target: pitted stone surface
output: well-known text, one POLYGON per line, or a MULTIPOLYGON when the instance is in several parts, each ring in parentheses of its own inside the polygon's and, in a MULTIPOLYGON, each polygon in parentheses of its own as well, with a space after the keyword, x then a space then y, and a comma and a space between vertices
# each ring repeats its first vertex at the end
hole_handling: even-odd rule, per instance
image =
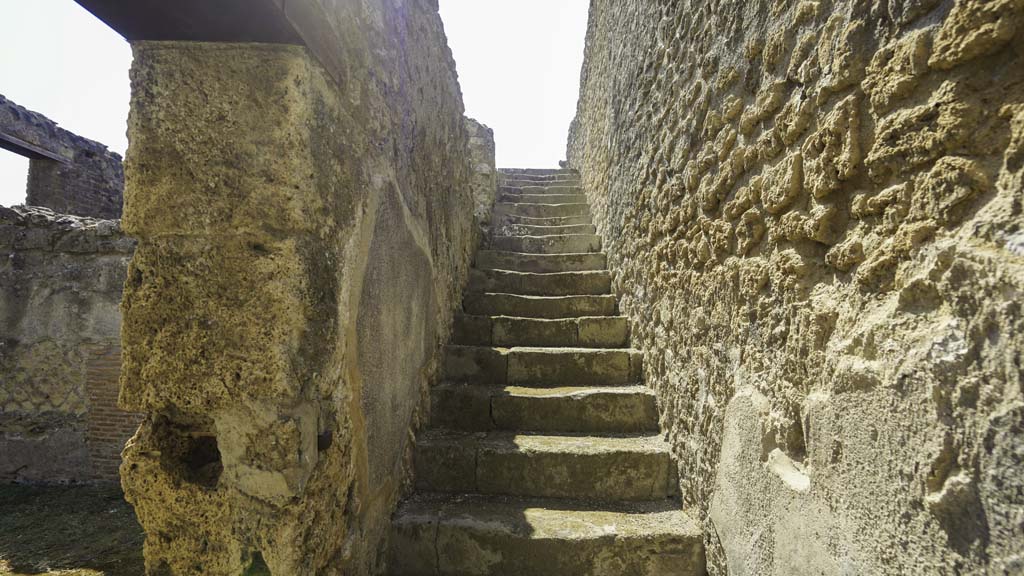
POLYGON ((213 576, 249 573, 369 575, 384 570, 380 554, 397 501, 410 482, 412 430, 427 417, 428 383, 435 379, 477 239, 476 206, 487 202, 487 135, 466 122, 457 79, 435 3, 386 0, 339 2, 289 2, 288 15, 317 15, 318 41, 332 61, 319 63, 303 46, 188 42, 135 42, 124 228, 140 241, 127 274, 124 301, 122 405, 146 413, 146 420, 126 449, 121 482, 147 534, 145 553, 148 573, 213 576))
POLYGON ((1024 217, 1024 3, 1019 0, 812 1, 630 2, 599 0, 592 3, 580 98, 568 148, 569 165, 579 170, 637 348, 645 352, 645 381, 659 393, 662 421, 679 464, 683 501, 701 507, 711 574, 791 574, 1018 573, 1024 571, 1023 452, 1024 378, 1020 360, 1024 346, 1024 268, 1017 240, 1024 217))

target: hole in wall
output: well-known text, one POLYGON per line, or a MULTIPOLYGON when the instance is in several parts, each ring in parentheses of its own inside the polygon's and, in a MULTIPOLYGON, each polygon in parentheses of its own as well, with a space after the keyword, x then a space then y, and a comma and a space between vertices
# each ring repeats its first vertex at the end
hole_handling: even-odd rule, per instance
POLYGON ((785 451, 790 458, 798 462, 803 462, 806 458, 806 443, 804 425, 799 414, 796 414, 786 432, 786 443, 785 451))
POLYGON ((328 429, 318 435, 317 439, 317 443, 318 451, 322 452, 330 448, 333 443, 333 431, 328 429))
POLYGON ((248 245, 249 249, 255 253, 260 256, 265 256, 271 254, 271 250, 264 244, 259 242, 249 242, 248 245))
POLYGON ((155 432, 159 439, 162 468, 170 474, 179 478, 183 481, 210 489, 216 489, 223 470, 223 466, 216 436, 208 432, 209 426, 187 425, 173 422, 165 416, 161 418, 155 426, 155 432))
POLYGON ((192 437, 185 454, 184 461, 187 481, 209 487, 216 487, 223 468, 216 438, 212 436, 198 436, 192 437))
POLYGON ((805 460, 807 452, 805 433, 805 423, 802 419, 798 409, 791 409, 787 415, 778 414, 763 429, 761 441, 762 461, 781 481, 791 489, 798 492, 806 492, 810 487, 811 479, 807 472, 805 460))
POLYGON ((30 159, 6 150, 0 149, 0 206, 8 207, 25 204, 27 196, 27 187, 30 159))
POLYGON ((268 566, 265 561, 260 551, 256 551, 252 556, 251 561, 242 576, 272 576, 268 566))

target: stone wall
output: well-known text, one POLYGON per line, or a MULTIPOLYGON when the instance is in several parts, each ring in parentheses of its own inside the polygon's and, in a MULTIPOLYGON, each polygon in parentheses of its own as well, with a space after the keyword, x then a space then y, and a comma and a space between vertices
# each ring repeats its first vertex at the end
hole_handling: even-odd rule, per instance
POLYGON ((330 38, 339 38, 329 72, 302 47, 265 44, 135 42, 124 226, 140 243, 129 269, 124 301, 122 405, 147 415, 125 452, 121 481, 147 533, 145 555, 150 574, 236 575, 241 573, 306 574, 376 574, 391 513, 409 481, 411 444, 462 287, 475 239, 472 175, 460 92, 434 1, 376 0, 358 3, 322 3, 330 38))
POLYGON ((496 150, 493 130, 471 118, 466 117, 465 121, 467 130, 469 134, 469 148, 473 173, 472 187, 474 203, 474 214, 481 236, 481 240, 485 240, 490 226, 490 220, 497 194, 497 173, 495 155, 496 150))
POLYGON ((119 218, 121 214, 124 179, 121 157, 103 145, 60 128, 56 123, 42 115, 19 106, 0 95, 0 146, 30 158, 26 204, 49 208, 59 213, 110 219, 119 218))
POLYGON ((1024 571, 1024 378, 1022 368, 1024 345, 1024 1, 1010 0, 625 2, 594 0, 591 11, 578 114, 570 133, 569 160, 582 173, 637 346, 644 348, 646 380, 660 395, 662 422, 678 460, 684 502, 703 518, 711 574, 792 574, 1019 573, 1024 571))
POLYGON ((121 449, 138 425, 139 417, 117 409, 120 342, 120 314, 118 310, 124 277, 134 243, 119 230, 118 222, 61 215, 44 208, 0 208, 0 481, 55 482, 116 481, 121 449))

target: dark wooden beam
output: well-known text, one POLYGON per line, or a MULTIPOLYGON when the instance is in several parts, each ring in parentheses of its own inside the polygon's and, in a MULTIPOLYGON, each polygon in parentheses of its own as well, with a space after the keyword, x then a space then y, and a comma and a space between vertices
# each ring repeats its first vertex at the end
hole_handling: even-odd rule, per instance
POLYGON ((231 42, 249 42, 305 45, 337 82, 343 83, 345 66, 339 59, 343 43, 335 22, 327 11, 323 0, 74 0, 128 40, 231 42))
POLYGON ((247 42, 303 44, 302 38, 284 14, 283 0, 76 0, 76 2, 130 41, 139 40, 169 40, 223 42, 247 42))
POLYGON ((57 153, 38 146, 6 133, 0 131, 0 148, 31 159, 46 159, 55 161, 66 164, 71 162, 69 159, 57 153))

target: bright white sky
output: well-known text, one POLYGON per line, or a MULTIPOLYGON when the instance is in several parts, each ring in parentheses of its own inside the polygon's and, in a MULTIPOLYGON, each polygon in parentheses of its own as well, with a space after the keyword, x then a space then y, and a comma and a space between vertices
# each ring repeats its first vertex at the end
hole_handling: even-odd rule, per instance
POLYGON ((499 167, 556 167, 565 157, 568 128, 576 112, 588 14, 589 0, 440 0, 440 9, 449 43, 455 59, 467 115, 489 126, 495 133, 497 163, 499 167))
MULTIPOLYGON (((448 40, 455 58, 467 114, 495 130, 497 162, 500 167, 555 167, 564 157, 568 127, 575 113, 589 0, 439 0, 448 40)), ((130 47, 123 39, 71 0, 4 1, 5 31, 0 37, 0 92, 17 104, 46 115, 68 130, 103 143, 122 155, 127 147, 126 128, 129 99, 128 71, 131 61, 130 47)), ((0 205, 8 206, 24 202, 28 160, 0 149, 0 205)))

